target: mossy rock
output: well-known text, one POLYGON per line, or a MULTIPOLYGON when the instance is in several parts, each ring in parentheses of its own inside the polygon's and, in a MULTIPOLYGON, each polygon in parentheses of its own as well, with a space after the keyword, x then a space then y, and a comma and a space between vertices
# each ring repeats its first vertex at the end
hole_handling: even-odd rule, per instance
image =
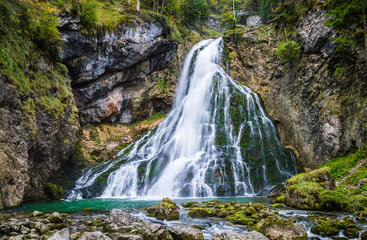
POLYGON ((276 203, 272 205, 271 206, 271 207, 276 208, 284 208, 284 205, 280 203, 276 203))
POLYGON ((279 216, 274 214, 262 220, 255 225, 252 230, 262 233, 270 239, 285 239, 304 240, 308 239, 307 231, 304 227, 298 224, 294 224, 294 219, 290 218, 283 218, 279 216))
POLYGON ((214 217, 215 215, 213 210, 212 209, 200 208, 191 208, 188 214, 189 217, 194 218, 201 218, 214 217))
POLYGON ((323 220, 319 220, 314 224, 316 225, 311 228, 311 232, 317 234, 324 236, 333 236, 338 234, 340 229, 339 229, 338 225, 335 221, 323 220))
POLYGON ((191 202, 182 203, 181 205, 186 208, 195 207, 199 206, 198 201, 189 201, 191 202))
POLYGON ((248 207, 245 211, 246 215, 249 216, 250 216, 256 213, 258 211, 253 207, 252 206, 248 207))
POLYGON ((281 192, 280 196, 279 196, 275 199, 275 203, 285 203, 285 198, 286 198, 284 194, 282 193, 281 192))
POLYGON ((45 191, 45 192, 50 199, 54 199, 58 200, 64 198, 64 191, 62 187, 52 183, 46 183, 44 187, 45 191))
POLYGON ((344 232, 344 236, 348 237, 349 238, 358 238, 359 236, 359 232, 358 228, 350 227, 351 228, 347 228, 344 232))
POLYGON ((178 205, 168 198, 163 198, 163 199, 158 205, 149 207, 147 210, 147 216, 154 217, 155 217, 160 220, 178 220, 179 218, 179 209, 178 205))
POLYGON ((225 218, 226 220, 236 224, 240 224, 249 226, 253 226, 257 221, 255 219, 249 218, 242 212, 240 212, 233 215, 230 215, 225 218))

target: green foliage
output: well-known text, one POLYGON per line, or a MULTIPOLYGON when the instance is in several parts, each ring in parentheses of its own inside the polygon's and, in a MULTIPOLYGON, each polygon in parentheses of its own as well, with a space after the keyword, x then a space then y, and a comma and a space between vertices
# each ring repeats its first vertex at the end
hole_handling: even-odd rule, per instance
POLYGON ((45 187, 45 191, 49 198, 54 199, 60 199, 64 198, 64 191, 62 187, 63 186, 59 186, 52 183, 46 183, 44 187, 45 187))
POLYGON ((338 79, 339 79, 346 73, 346 69, 343 67, 337 67, 334 72, 334 76, 338 79))
POLYGON ((330 168, 331 170, 331 175, 332 175, 334 179, 338 180, 345 176, 350 169, 354 168, 359 161, 367 157, 367 145, 365 145, 357 152, 355 154, 351 154, 344 157, 341 157, 333 159, 323 165, 323 167, 326 166, 330 168))
POLYGON ((288 40, 290 41, 281 42, 278 46, 275 52, 275 55, 279 57, 280 59, 284 61, 288 61, 298 57, 301 52, 301 44, 292 40, 288 40))
POLYGON ((342 54, 347 54, 351 49, 354 45, 354 43, 351 38, 350 36, 345 36, 347 37, 343 37, 335 38, 334 37, 333 42, 336 46, 336 47, 335 51, 342 54))
POLYGON ((158 89, 161 93, 165 93, 167 90, 167 83, 165 79, 166 78, 162 78, 158 80, 157 85, 158 89))
POLYGON ((329 0, 328 3, 329 10, 329 14, 330 18, 327 20, 326 24, 338 30, 347 29, 354 24, 358 26, 363 26, 363 10, 367 13, 367 5, 366 1, 354 0, 329 0))
POLYGON ((27 130, 29 137, 33 137, 38 131, 37 126, 36 113, 37 109, 46 112, 52 113, 56 119, 65 116, 65 110, 69 105, 74 105, 73 98, 70 87, 65 80, 67 72, 66 67, 57 61, 60 48, 61 40, 60 34, 57 28, 59 24, 53 8, 45 2, 41 2, 22 0, 13 1, 5 0, 0 2, 0 11, 6 13, 0 16, 1 31, 0 38, 0 70, 7 78, 18 89, 22 101, 21 106, 23 113, 28 119, 22 123, 27 130))
POLYGON ((98 4, 96 1, 92 1, 86 0, 82 2, 81 1, 80 10, 80 19, 83 26, 88 29, 92 28, 96 25, 97 21, 97 8, 98 4))
POLYGON ((222 19, 220 23, 220 26, 224 28, 230 29, 234 29, 236 27, 237 21, 233 16, 232 14, 228 12, 224 12, 222 15, 222 19))
POLYGON ((207 21, 209 16, 208 6, 206 2, 206 0, 184 0, 181 6, 180 11, 181 9, 181 14, 183 18, 182 22, 186 27, 190 28, 196 25, 196 22, 200 22, 201 29, 204 24, 206 24, 207 21))

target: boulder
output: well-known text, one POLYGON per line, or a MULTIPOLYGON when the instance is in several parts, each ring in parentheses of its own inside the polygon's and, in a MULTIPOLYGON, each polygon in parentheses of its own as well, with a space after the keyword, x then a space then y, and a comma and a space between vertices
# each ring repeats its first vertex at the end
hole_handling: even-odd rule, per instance
POLYGON ((172 227, 174 228, 169 229, 169 232, 172 236, 174 240, 204 240, 204 238, 203 233, 199 230, 195 228, 187 226, 179 225, 181 226, 172 227))
POLYGON ((328 49, 331 48, 324 45, 332 45, 330 39, 337 36, 331 27, 325 25, 327 11, 323 10, 319 9, 319 10, 313 12, 309 12, 307 16, 302 19, 297 30, 299 38, 303 46, 305 52, 320 52, 324 48, 328 49))
POLYGON ((126 232, 134 228, 139 228, 143 227, 144 224, 140 219, 129 214, 120 209, 112 209, 106 220, 106 226, 107 230, 117 231, 125 229, 124 230, 124 232, 126 232))
POLYGON ((63 220, 61 215, 59 214, 61 213, 55 212, 51 214, 47 219, 52 223, 61 223, 63 220))
POLYGON ((255 231, 251 231, 246 233, 238 234, 228 232, 218 233, 214 233, 212 240, 268 240, 269 238, 260 233, 255 231))
POLYGON ((55 233, 49 238, 47 239, 50 240, 70 240, 70 236, 68 228, 65 228, 55 233))
POLYGON ((81 240, 113 240, 101 232, 99 231, 95 231, 97 232, 87 232, 83 233, 83 235, 78 239, 81 240))
POLYGON ((194 208, 189 210, 188 216, 192 218, 202 218, 213 217, 214 215, 214 213, 212 209, 200 208, 194 208))
POLYGON ((164 198, 158 205, 152 206, 148 208, 147 212, 147 216, 154 217, 155 217, 160 220, 178 220, 179 218, 179 206, 171 200, 168 198, 164 198))
POLYGON ((272 215, 262 220, 253 227, 252 230, 258 231, 266 236, 272 240, 278 239, 291 240, 295 239, 300 240, 307 240, 308 238, 307 232, 305 228, 298 224, 294 224, 294 219, 286 219, 276 215, 272 215))
POLYGON ((333 236, 338 234, 340 229, 339 228, 340 225, 342 229, 343 227, 344 229, 344 223, 343 225, 340 221, 339 224, 337 222, 330 220, 318 220, 317 222, 316 220, 315 227, 314 225, 311 229, 311 232, 317 234, 324 236, 333 236))

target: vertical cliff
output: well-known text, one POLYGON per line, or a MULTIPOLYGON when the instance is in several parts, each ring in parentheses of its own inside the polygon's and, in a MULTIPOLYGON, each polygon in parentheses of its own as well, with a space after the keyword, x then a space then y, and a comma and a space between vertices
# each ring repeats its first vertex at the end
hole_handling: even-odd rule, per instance
POLYGON ((336 34, 333 29, 324 25, 326 12, 320 9, 312 11, 297 25, 296 38, 302 45, 302 53, 291 61, 282 61, 275 56, 275 51, 280 41, 284 40, 284 28, 278 29, 276 24, 264 25, 257 27, 248 27, 235 30, 225 39, 228 48, 230 61, 230 73, 233 78, 248 85, 260 94, 267 110, 275 121, 283 143, 296 153, 300 166, 313 168, 331 158, 343 155, 367 142, 367 74, 366 63, 363 59, 363 50, 353 51, 347 61, 335 52, 335 47, 331 40, 336 34), (347 70, 340 74, 335 70, 342 65, 347 70))

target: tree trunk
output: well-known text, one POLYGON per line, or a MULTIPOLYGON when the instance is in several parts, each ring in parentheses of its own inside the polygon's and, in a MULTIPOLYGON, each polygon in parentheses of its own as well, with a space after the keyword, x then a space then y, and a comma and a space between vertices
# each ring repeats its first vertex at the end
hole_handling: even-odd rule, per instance
POLYGON ((166 1, 162 0, 162 3, 161 14, 163 14, 164 8, 164 2, 166 1))
POLYGON ((140 0, 138 0, 137 3, 137 11, 140 11, 140 0))
POLYGON ((155 11, 156 1, 157 0, 154 0, 153 3, 153 13, 155 11))
POLYGON ((233 17, 236 18, 235 13, 235 1, 233 0, 233 17))

